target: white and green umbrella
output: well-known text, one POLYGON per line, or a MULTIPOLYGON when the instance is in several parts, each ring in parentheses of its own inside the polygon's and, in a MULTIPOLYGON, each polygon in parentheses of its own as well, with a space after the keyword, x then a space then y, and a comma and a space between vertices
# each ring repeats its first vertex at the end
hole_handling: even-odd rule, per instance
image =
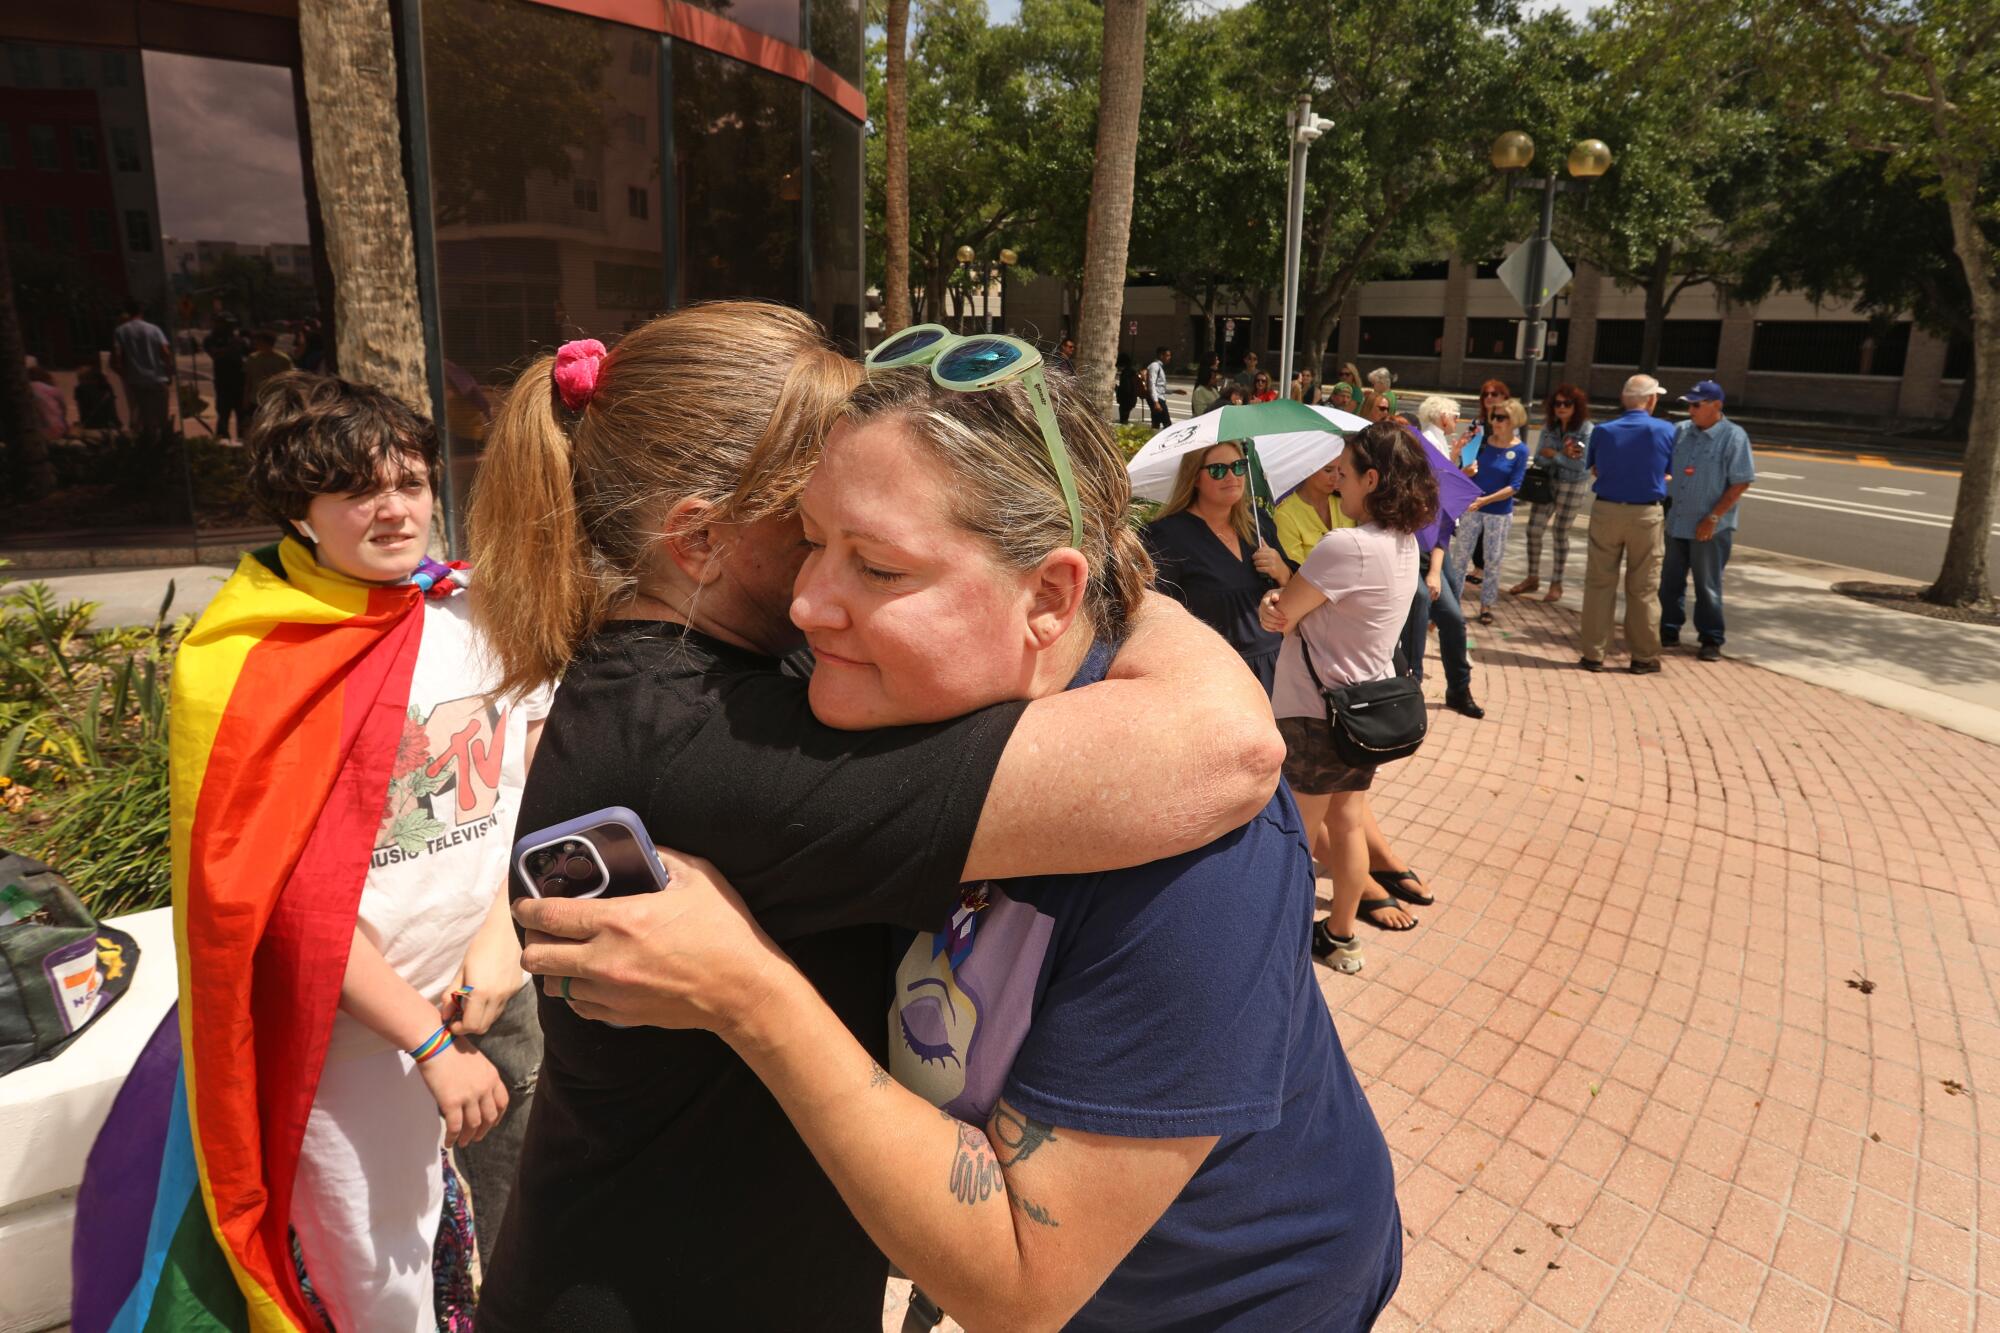
POLYGON ((1267 505, 1336 458, 1344 446, 1344 435, 1365 429, 1369 423, 1360 416, 1330 408, 1309 406, 1285 398, 1266 403, 1227 406, 1170 427, 1153 436, 1132 458, 1127 467, 1135 497, 1164 502, 1170 495, 1184 456, 1223 443, 1246 443, 1246 454, 1251 461, 1253 493, 1267 505))

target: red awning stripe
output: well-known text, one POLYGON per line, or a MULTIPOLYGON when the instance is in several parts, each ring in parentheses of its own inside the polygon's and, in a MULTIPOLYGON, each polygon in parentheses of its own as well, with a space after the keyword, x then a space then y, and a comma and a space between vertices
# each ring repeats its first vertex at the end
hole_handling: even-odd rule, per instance
POLYGON ((864 93, 803 49, 681 0, 533 0, 544 5, 649 31, 660 32, 811 87, 857 120, 867 119, 867 105, 864 93))

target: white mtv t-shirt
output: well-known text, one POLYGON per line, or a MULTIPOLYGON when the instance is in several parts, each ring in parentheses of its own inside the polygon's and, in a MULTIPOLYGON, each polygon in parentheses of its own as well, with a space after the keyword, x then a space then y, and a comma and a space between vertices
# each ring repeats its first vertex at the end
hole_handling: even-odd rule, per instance
MULTIPOLYGON (((429 1000, 442 1001, 473 937, 504 884, 526 772, 526 727, 547 716, 552 690, 547 686, 507 705, 489 695, 499 676, 470 620, 468 601, 473 592, 428 600, 406 719, 359 909, 359 924, 396 972, 429 1000)), ((336 1016, 331 1056, 345 1056, 385 1050, 387 1043, 343 1011, 336 1016)))

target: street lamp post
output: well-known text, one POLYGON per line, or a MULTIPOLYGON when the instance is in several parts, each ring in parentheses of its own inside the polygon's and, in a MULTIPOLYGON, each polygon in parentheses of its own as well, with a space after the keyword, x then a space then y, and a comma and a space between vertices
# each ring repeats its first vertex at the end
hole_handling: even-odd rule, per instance
MULTIPOLYGON (((1542 194, 1539 228, 1530 245, 1526 289, 1530 296, 1522 302, 1527 320, 1523 341, 1524 404, 1532 414, 1539 364, 1545 350, 1546 322, 1542 316, 1551 295, 1544 292, 1546 257, 1550 253, 1555 199, 1560 190, 1586 190, 1590 181, 1603 175, 1613 162, 1610 150, 1601 140, 1587 139, 1575 143, 1567 157, 1567 168, 1574 181, 1564 181, 1552 170, 1539 184, 1542 194)), ((1495 169, 1507 173, 1510 198, 1521 174, 1532 162, 1536 151, 1533 139, 1522 131, 1508 131, 1498 136, 1490 148, 1490 159, 1495 169)))
POLYGON ((1295 349, 1307 156, 1310 146, 1332 125, 1332 121, 1312 114, 1310 95, 1300 94, 1287 118, 1290 153, 1283 284, 1283 315, 1278 391, 1288 395, 1294 369, 1293 364, 1295 349))
MULTIPOLYGON (((993 332, 991 296, 995 258, 986 258, 974 270, 981 278, 981 314, 983 331, 989 334, 993 332)), ((1017 252, 1010 248, 1002 247, 997 253, 997 260, 1001 266, 1001 277, 1004 285, 1006 270, 1018 261, 1017 252)), ((956 250, 956 258, 962 266, 973 267, 977 253, 971 245, 963 244, 956 250)))

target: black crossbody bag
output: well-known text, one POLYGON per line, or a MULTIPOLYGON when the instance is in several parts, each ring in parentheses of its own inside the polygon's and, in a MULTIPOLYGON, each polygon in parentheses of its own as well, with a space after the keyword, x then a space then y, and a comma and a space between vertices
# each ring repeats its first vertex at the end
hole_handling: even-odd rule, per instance
POLYGON ((1428 713, 1419 682, 1404 669, 1400 644, 1397 650, 1397 674, 1385 679, 1329 689, 1320 680, 1312 663, 1309 647, 1301 637, 1299 646, 1311 679, 1325 702, 1333 747, 1340 759, 1352 768, 1369 767, 1411 756, 1421 747, 1428 730, 1428 713))

